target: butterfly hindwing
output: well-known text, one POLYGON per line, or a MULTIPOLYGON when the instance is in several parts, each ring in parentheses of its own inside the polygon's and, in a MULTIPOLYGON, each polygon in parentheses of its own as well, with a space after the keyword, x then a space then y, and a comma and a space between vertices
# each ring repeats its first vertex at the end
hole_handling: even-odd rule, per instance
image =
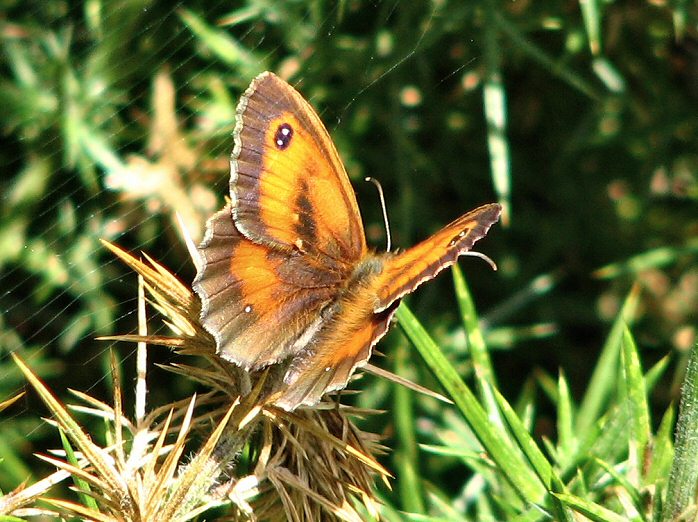
POLYGON ((294 354, 298 349, 299 340, 320 326, 320 309, 333 298, 341 281, 340 274, 329 272, 309 259, 300 260, 299 256, 254 243, 240 234, 233 222, 229 205, 209 219, 206 236, 199 249, 203 264, 192 286, 202 300, 202 325, 215 337, 218 351, 223 357, 245 368, 256 369, 279 361, 294 354))
MULTIPOLYGON (((312 405, 318 402, 325 393, 345 388, 354 371, 365 364, 370 358, 373 346, 384 336, 389 327, 395 308, 391 308, 381 313, 367 315, 361 323, 357 323, 339 335, 331 328, 325 327, 318 338, 318 351, 308 352, 307 356, 300 356, 293 361, 284 378, 283 392, 274 403, 280 407, 291 410, 302 404, 312 405)), ((342 326, 349 326, 348 322, 342 326)))

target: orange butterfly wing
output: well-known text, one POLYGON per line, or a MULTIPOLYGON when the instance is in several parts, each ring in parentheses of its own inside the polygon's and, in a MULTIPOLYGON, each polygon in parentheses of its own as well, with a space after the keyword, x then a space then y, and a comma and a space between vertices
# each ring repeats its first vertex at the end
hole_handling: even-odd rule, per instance
POLYGON ((366 252, 364 231, 355 195, 332 141, 316 113, 297 91, 275 75, 267 72, 258 76, 244 94, 238 107, 234 149, 232 159, 231 193, 235 224, 242 234, 257 243, 275 245, 326 258, 329 264, 349 265, 359 260, 366 252))
POLYGON ((199 249, 203 264, 192 286, 202 301, 201 321, 206 330, 214 336, 218 351, 223 357, 247 369, 256 369, 281 361, 304 347, 308 337, 321 326, 320 310, 337 295, 337 287, 343 280, 340 274, 329 272, 312 259, 303 259, 253 242, 242 236, 233 223, 231 209, 229 204, 208 221, 206 235, 199 249))
POLYGON ((474 243, 486 235, 490 227, 498 221, 501 211, 500 204, 487 204, 465 214, 444 227, 427 239, 399 254, 388 254, 382 271, 374 282, 377 301, 374 311, 379 312, 388 308, 397 300, 404 295, 411 292, 424 282, 433 278, 441 271, 454 263, 458 257, 471 249, 474 243))
POLYGON ((357 262, 367 253, 363 228, 355 197, 347 176, 326 130, 310 105, 288 84, 271 73, 263 73, 252 82, 238 105, 234 149, 231 162, 231 204, 208 220, 206 236, 199 249, 202 265, 192 286, 202 300, 201 323, 214 337, 221 356, 245 368, 255 370, 284 360, 307 348, 323 325, 322 310, 335 300, 357 262))
POLYGON ((398 303, 383 312, 373 313, 368 296, 359 292, 354 294, 352 299, 337 303, 340 308, 334 316, 330 318, 319 333, 313 349, 298 355, 292 362, 284 377, 285 387, 274 403, 284 409, 291 410, 302 404, 312 405, 318 402, 325 393, 345 388, 353 372, 368 361, 372 353, 372 348, 386 333, 398 303))

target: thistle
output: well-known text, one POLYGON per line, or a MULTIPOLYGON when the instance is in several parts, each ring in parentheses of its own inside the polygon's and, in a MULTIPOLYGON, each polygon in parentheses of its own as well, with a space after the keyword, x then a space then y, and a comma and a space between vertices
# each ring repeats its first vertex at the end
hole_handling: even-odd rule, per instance
MULTIPOLYGON (((55 455, 40 457, 60 469, 50 484, 71 476, 81 501, 68 501, 42 497, 59 513, 97 520, 188 520, 213 509, 235 519, 278 520, 358 520, 378 516, 378 504, 373 491, 376 478, 387 482, 389 474, 373 457, 384 451, 376 435, 361 431, 352 421, 353 416, 371 414, 376 412, 349 407, 328 398, 314 407, 288 412, 266 402, 270 380, 277 378, 274 367, 250 373, 216 355, 214 339, 199 325, 199 305, 197 297, 171 273, 147 255, 145 263, 106 241, 105 245, 140 275, 140 323, 138 335, 116 335, 105 339, 139 343, 135 419, 129 419, 123 410, 119 366, 112 353, 113 395, 111 406, 80 392, 73 392, 84 404, 71 409, 103 418, 107 425, 104 445, 94 441, 100 437, 89 435, 18 357, 17 363, 50 410, 64 441, 64 449, 55 455), (192 358, 190 364, 178 363, 164 368, 200 383, 208 392, 147 410, 147 383, 144 365, 149 347, 168 346, 178 354, 192 358), (144 311, 147 300, 160 314, 172 335, 148 334, 144 311)), ((45 493, 49 483, 30 494, 7 495, 17 509, 45 493)))

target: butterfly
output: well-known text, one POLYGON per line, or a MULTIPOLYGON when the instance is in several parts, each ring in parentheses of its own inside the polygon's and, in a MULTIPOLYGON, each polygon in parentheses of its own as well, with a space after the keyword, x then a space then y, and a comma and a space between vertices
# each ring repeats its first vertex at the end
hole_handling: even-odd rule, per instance
POLYGON ((269 71, 257 76, 238 102, 231 160, 230 202, 208 220, 204 238, 199 247, 201 263, 192 287, 201 299, 201 324, 215 339, 218 355, 247 370, 256 371, 275 364, 284 364, 283 380, 271 403, 286 410, 317 403, 326 392, 344 389, 356 368, 367 363, 373 347, 387 331, 401 298, 452 264, 488 231, 499 218, 501 206, 489 203, 463 215, 422 242, 402 252, 374 252, 368 248, 355 194, 332 140, 314 109, 293 87, 269 71))

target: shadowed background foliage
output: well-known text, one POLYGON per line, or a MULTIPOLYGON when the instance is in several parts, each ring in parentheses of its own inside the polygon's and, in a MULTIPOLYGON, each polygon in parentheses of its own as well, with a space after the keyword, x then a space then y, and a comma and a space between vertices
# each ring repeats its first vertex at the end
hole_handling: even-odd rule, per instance
MULTIPOLYGON (((606 333, 632 283, 641 284, 640 311, 634 331, 646 368, 671 351, 679 361, 651 396, 661 411, 676 395, 685 352, 695 343, 698 302, 698 181, 698 14, 692 2, 445 1, 425 2, 269 2, 265 0, 168 3, 140 1, 4 2, 0 19, 0 123, 2 130, 0 193, 0 399, 16 393, 23 381, 7 356, 17 351, 60 393, 68 386, 104 394, 105 345, 93 341, 94 336, 135 331, 135 278, 98 244, 99 237, 114 241, 131 252, 146 251, 189 282, 194 274, 173 215, 178 211, 194 237, 199 239, 205 219, 224 203, 236 101, 255 74, 273 70, 294 84, 318 110, 339 149, 357 192, 370 244, 383 249, 384 231, 374 187, 361 181, 368 174, 383 183, 396 246, 408 246, 477 204, 498 200, 506 206, 504 220, 477 247, 497 261, 498 273, 473 258, 460 262, 477 304, 503 393, 513 401, 532 382, 548 383, 562 366, 577 397, 583 392, 606 333)), ((2 419, 0 487, 8 490, 38 471, 28 454, 46 447, 52 434, 40 421, 29 398, 2 419)), ((409 299, 413 310, 467 377, 471 370, 451 278, 445 274, 409 299)), ((393 332, 380 347, 387 357, 373 361, 435 388, 436 384, 400 335, 393 332)), ((398 469, 411 447, 400 435, 401 418, 391 414, 368 421, 396 451, 385 458, 388 469, 398 469)), ((360 403, 400 412, 390 385, 367 378, 361 384, 360 403)), ((153 402, 187 394, 192 385, 155 369, 151 389, 153 402)), ((441 460, 422 474, 446 490, 461 488, 441 460)), ((419 442, 428 440, 435 417, 415 402, 419 442)), ((542 400, 535 434, 551 436, 555 426, 542 400)), ((126 365, 131 365, 129 346, 119 351, 126 365)), ((153 356, 163 362, 171 357, 164 349, 153 356)))

